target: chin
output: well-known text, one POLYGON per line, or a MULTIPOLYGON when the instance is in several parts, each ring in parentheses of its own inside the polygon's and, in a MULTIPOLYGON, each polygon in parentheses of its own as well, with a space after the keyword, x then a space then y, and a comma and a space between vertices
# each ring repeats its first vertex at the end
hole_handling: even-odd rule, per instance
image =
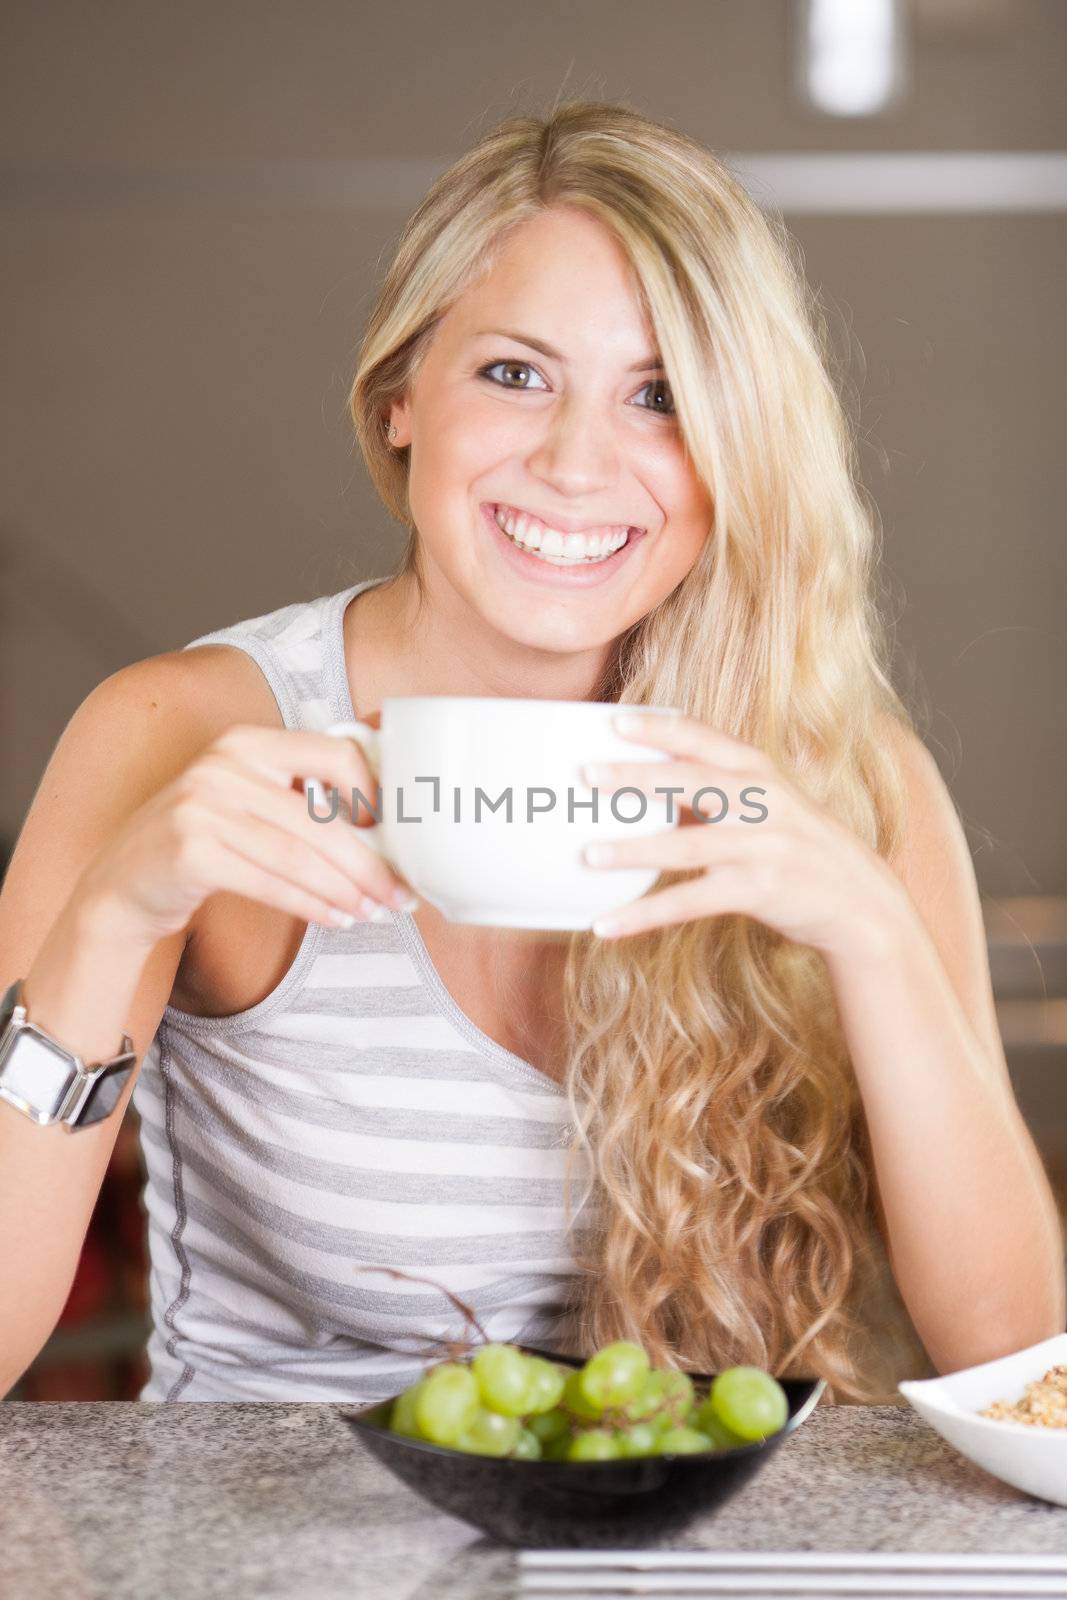
POLYGON ((487 627, 518 645, 559 654, 575 655, 597 650, 609 644, 619 631, 610 620, 606 620, 602 638, 600 629, 590 630, 588 613, 574 612, 569 606, 550 599, 541 600, 538 605, 516 603, 514 597, 500 594, 498 606, 487 600, 488 591, 483 591, 475 608, 487 627))

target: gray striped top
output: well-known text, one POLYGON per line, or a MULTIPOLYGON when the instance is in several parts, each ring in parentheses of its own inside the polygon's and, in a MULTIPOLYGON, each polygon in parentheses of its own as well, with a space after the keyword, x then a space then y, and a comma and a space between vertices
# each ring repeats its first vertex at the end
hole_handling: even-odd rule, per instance
MULTIPOLYGON (((152 1325, 144 1400, 372 1401, 396 1392, 419 1374, 428 1336, 462 1337, 464 1320, 442 1292, 356 1268, 380 1264, 431 1277, 471 1305, 490 1337, 571 1350, 571 1303, 577 1278, 564 1211, 563 1177, 570 1131, 566 1094, 555 1082, 482 1032, 451 999, 410 914, 394 912, 387 921, 334 930, 309 922, 292 966, 271 994, 250 1009, 220 1018, 201 1018, 167 1005, 133 1093, 145 1161, 152 1325)), ((286 727, 314 729, 354 717, 344 657, 342 625, 347 604, 374 580, 202 635, 184 648, 223 642, 248 652, 270 683, 286 727)), ((586 1169, 578 1164, 573 1199, 579 1203, 586 1169)))

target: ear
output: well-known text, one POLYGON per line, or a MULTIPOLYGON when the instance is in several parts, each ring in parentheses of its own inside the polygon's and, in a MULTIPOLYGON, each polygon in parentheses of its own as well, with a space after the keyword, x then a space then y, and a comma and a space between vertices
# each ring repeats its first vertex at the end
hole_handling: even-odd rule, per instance
POLYGON ((410 420, 410 405, 407 399, 391 404, 386 420, 386 432, 390 446, 398 450, 409 444, 411 439, 410 420), (390 431, 395 428, 395 435, 390 431))

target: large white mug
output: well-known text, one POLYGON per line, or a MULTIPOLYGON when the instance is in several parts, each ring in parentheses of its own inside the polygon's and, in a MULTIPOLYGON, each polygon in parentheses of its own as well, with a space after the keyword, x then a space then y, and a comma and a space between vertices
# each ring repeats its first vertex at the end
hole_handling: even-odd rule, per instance
MULTIPOLYGON (((675 716, 676 707, 625 707, 614 703, 495 697, 403 696, 382 699, 380 732, 362 721, 336 722, 324 731, 358 741, 380 786, 378 823, 360 829, 360 838, 452 922, 536 929, 586 929, 598 918, 645 894, 661 873, 658 868, 591 868, 581 858, 587 843, 655 834, 679 822, 677 801, 629 788, 593 790, 580 775, 583 764, 595 762, 669 761, 668 753, 616 732, 611 719, 624 709, 675 716)), ((310 812, 325 826, 342 818, 336 790, 309 776, 305 782, 310 812)))

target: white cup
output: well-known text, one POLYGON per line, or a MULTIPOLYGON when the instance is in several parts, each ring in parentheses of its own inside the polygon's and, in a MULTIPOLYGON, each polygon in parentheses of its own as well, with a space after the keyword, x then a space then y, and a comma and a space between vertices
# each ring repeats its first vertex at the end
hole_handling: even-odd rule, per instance
MULTIPOLYGON (((593 790, 581 776, 582 765, 594 762, 660 762, 672 759, 666 752, 615 732, 611 719, 624 709, 675 716, 672 707, 623 707, 613 703, 493 697, 413 696, 383 699, 380 732, 361 721, 334 723, 324 731, 358 741, 380 786, 378 823, 360 829, 360 838, 452 922, 536 929, 586 929, 598 918, 642 896, 659 877, 661 868, 590 867, 580 859, 587 843, 647 836, 679 824, 678 801, 614 785, 593 790)), ((325 826, 347 820, 334 789, 309 776, 305 781, 311 813, 325 826)))

